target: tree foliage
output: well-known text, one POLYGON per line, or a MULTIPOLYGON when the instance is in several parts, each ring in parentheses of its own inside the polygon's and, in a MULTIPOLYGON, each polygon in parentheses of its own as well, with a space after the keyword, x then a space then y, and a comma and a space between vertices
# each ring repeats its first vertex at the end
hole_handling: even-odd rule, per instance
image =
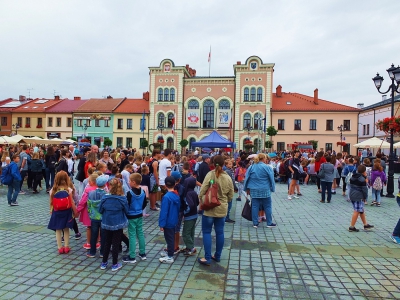
POLYGON ((269 136, 273 136, 277 135, 278 131, 279 130, 276 130, 274 126, 269 126, 266 131, 267 135, 269 136))
POLYGON ((109 146, 109 148, 112 144, 112 140, 107 137, 105 138, 104 139, 104 143, 103 141, 104 145, 105 146, 109 146))

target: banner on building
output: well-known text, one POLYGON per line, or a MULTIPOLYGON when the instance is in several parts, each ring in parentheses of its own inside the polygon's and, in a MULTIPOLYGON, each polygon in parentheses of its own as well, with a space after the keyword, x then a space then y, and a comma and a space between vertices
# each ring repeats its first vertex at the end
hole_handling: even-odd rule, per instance
POLYGON ((229 109, 217 109, 217 128, 229 128, 230 123, 231 119, 231 110, 229 109))
POLYGON ((187 109, 186 116, 186 126, 189 127, 199 127, 200 125, 200 109, 187 109))

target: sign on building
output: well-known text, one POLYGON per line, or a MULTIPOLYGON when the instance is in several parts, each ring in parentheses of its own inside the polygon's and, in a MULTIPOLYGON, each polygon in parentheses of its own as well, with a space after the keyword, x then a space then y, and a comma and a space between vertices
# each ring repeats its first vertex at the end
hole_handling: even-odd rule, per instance
POLYGON ((200 125, 200 109, 188 109, 186 113, 186 126, 189 127, 199 127, 200 125))
POLYGON ((228 128, 230 124, 231 116, 231 110, 229 109, 217 109, 217 128, 228 128))

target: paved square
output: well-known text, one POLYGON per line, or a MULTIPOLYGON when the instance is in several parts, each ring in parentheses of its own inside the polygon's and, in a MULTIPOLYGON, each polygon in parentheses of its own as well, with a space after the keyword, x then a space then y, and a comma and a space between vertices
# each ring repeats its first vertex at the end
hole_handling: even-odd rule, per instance
MULTIPOLYGON (((20 207, 8 207, 6 197, 7 187, 0 187, 1 204, 0 215, 0 299, 228 299, 400 299, 400 245, 394 244, 389 237, 400 215, 400 209, 394 199, 383 198, 381 207, 366 207, 367 221, 375 226, 374 231, 353 233, 347 232, 353 208, 341 195, 341 191, 334 195, 331 203, 322 204, 315 185, 301 187, 302 196, 298 199, 287 201, 287 185, 277 183, 277 191, 273 195, 273 214, 278 227, 271 229, 266 227, 264 222, 257 230, 253 228, 251 223, 240 217, 244 201, 234 203, 232 214, 237 223, 225 225, 225 244, 221 262, 213 264, 209 267, 199 265, 194 257, 186 258, 180 253, 172 265, 159 264, 159 252, 165 245, 163 236, 158 227, 158 212, 151 212, 150 217, 143 219, 146 242, 147 261, 138 261, 135 265, 123 264, 123 268, 114 273, 109 270, 99 270, 100 258, 87 258, 82 247, 86 236, 84 228, 80 226, 83 238, 71 242, 72 251, 66 255, 58 255, 55 234, 46 228, 49 219, 48 196, 43 190, 39 194, 19 195, 18 200, 20 207)), ((201 223, 199 217, 196 230, 196 248, 200 250, 199 257, 203 255, 202 246, 201 223)), ((356 224, 361 230, 362 224, 356 224)))

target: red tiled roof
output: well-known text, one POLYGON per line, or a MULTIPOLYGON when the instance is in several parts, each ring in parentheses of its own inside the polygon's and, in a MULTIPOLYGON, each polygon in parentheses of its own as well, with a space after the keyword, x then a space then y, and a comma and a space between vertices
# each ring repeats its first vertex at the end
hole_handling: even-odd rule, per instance
POLYGON ((35 100, 29 101, 30 102, 24 104, 13 110, 13 112, 43 112, 48 108, 58 103, 63 100, 45 99, 33 99, 35 100))
POLYGON ((281 92, 282 96, 278 97, 275 92, 273 93, 272 106, 271 110, 274 111, 333 111, 331 112, 340 111, 355 112, 360 111, 360 109, 353 107, 332 102, 326 100, 318 99, 318 104, 314 104, 314 97, 312 97, 298 93, 287 93, 281 92))
POLYGON ((125 98, 117 98, 105 99, 107 98, 99 99, 95 99, 93 98, 88 100, 74 111, 76 113, 81 113, 110 112, 110 113, 114 111, 120 104, 125 98))
POLYGON ((49 113, 71 113, 73 112, 87 101, 89 100, 77 100, 63 99, 63 100, 51 107, 46 109, 46 112, 49 113))
POLYGON ((16 108, 24 104, 27 104, 29 101, 22 102, 18 100, 10 98, 0 101, 0 112, 10 112, 14 110, 16 108), (5 107, 2 106, 6 105, 5 106, 5 107))
POLYGON ((143 99, 126 99, 113 111, 116 113, 143 113, 144 110, 146 112, 144 113, 149 113, 149 101, 147 101, 143 99))

